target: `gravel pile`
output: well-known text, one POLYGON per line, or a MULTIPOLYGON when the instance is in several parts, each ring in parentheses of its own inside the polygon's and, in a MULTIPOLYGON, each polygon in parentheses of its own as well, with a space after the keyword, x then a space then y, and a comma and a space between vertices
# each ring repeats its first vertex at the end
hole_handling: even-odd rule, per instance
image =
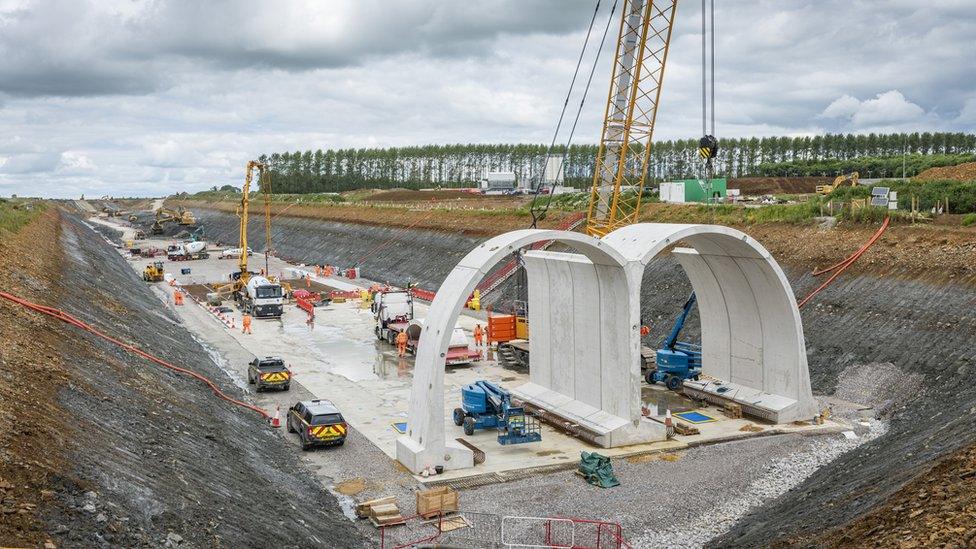
POLYGON ((842 454, 883 435, 888 429, 884 422, 870 421, 861 434, 851 438, 840 436, 818 437, 812 440, 807 448, 790 455, 776 458, 764 468, 744 491, 714 507, 688 509, 694 513, 676 517, 665 529, 652 529, 634 538, 632 544, 637 547, 683 548, 704 546, 708 541, 728 531, 737 521, 753 512, 757 508, 794 488, 822 467, 842 454))

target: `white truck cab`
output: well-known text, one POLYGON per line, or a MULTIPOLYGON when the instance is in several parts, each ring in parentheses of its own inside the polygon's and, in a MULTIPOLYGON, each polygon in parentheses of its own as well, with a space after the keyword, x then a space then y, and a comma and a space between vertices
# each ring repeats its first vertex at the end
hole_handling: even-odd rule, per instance
POLYGON ((262 276, 251 276, 246 286, 242 299, 242 305, 245 311, 250 313, 257 317, 280 317, 283 313, 283 291, 281 285, 273 282, 262 276))

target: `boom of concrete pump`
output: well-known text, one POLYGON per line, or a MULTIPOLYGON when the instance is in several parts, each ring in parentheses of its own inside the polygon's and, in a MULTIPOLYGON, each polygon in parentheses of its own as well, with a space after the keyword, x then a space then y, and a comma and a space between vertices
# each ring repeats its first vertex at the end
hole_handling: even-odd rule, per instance
MULTIPOLYGON (((259 178, 263 176, 264 170, 264 164, 256 161, 249 161, 246 168, 245 182, 242 188, 242 194, 241 201, 236 213, 239 218, 239 243, 238 248, 241 250, 248 250, 248 240, 247 236, 248 226, 248 215, 250 187, 253 179, 253 174, 256 168, 259 173, 259 178)), ((248 270, 248 253, 241 253, 239 260, 239 270, 235 275, 236 280, 240 286, 246 286, 251 273, 248 270)), ((240 287, 235 287, 236 291, 240 287)))
POLYGON ((642 194, 649 169, 651 144, 672 32, 677 0, 624 0, 609 92, 587 214, 586 232, 592 236, 601 237, 618 228, 636 222, 639 216, 642 194))
MULTIPOLYGON (((256 316, 280 316, 283 310, 282 305, 283 292, 282 285, 270 275, 255 277, 248 269, 248 253, 241 253, 238 266, 238 271, 231 274, 232 282, 217 289, 217 295, 232 292, 237 302, 243 310, 256 316)), ((266 171, 266 165, 257 161, 248 161, 240 205, 237 212, 240 221, 239 230, 239 249, 248 250, 248 231, 250 187, 254 178, 254 171, 258 172, 259 181, 266 194, 270 194, 270 185, 266 171)), ((270 250, 270 199, 266 199, 266 221, 268 245, 270 250)))

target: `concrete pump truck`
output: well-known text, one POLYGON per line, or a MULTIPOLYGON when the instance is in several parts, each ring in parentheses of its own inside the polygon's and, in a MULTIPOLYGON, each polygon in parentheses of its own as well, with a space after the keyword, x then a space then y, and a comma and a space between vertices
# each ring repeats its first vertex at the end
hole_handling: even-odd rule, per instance
MULTIPOLYGON (((231 274, 233 282, 218 289, 218 294, 231 292, 239 307, 245 312, 257 317, 280 317, 283 313, 283 286, 268 276, 259 275, 248 270, 248 253, 241 253, 239 260, 239 270, 231 274)), ((259 182, 266 195, 266 205, 267 225, 270 219, 270 184, 265 164, 251 160, 247 165, 246 176, 240 205, 237 214, 240 220, 239 247, 242 251, 248 249, 247 231, 248 223, 249 194, 254 171, 257 170, 259 174, 259 182)), ((270 225, 267 236, 270 240, 270 225)), ((266 255, 270 250, 270 241, 266 255)))

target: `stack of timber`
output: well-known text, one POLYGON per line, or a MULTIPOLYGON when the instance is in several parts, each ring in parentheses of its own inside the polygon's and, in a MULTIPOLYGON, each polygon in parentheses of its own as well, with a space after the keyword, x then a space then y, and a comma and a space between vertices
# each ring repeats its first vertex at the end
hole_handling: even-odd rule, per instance
POLYGON ((359 503, 356 507, 356 513, 359 518, 369 518, 372 523, 377 527, 401 524, 405 522, 395 501, 395 497, 391 496, 359 503))

